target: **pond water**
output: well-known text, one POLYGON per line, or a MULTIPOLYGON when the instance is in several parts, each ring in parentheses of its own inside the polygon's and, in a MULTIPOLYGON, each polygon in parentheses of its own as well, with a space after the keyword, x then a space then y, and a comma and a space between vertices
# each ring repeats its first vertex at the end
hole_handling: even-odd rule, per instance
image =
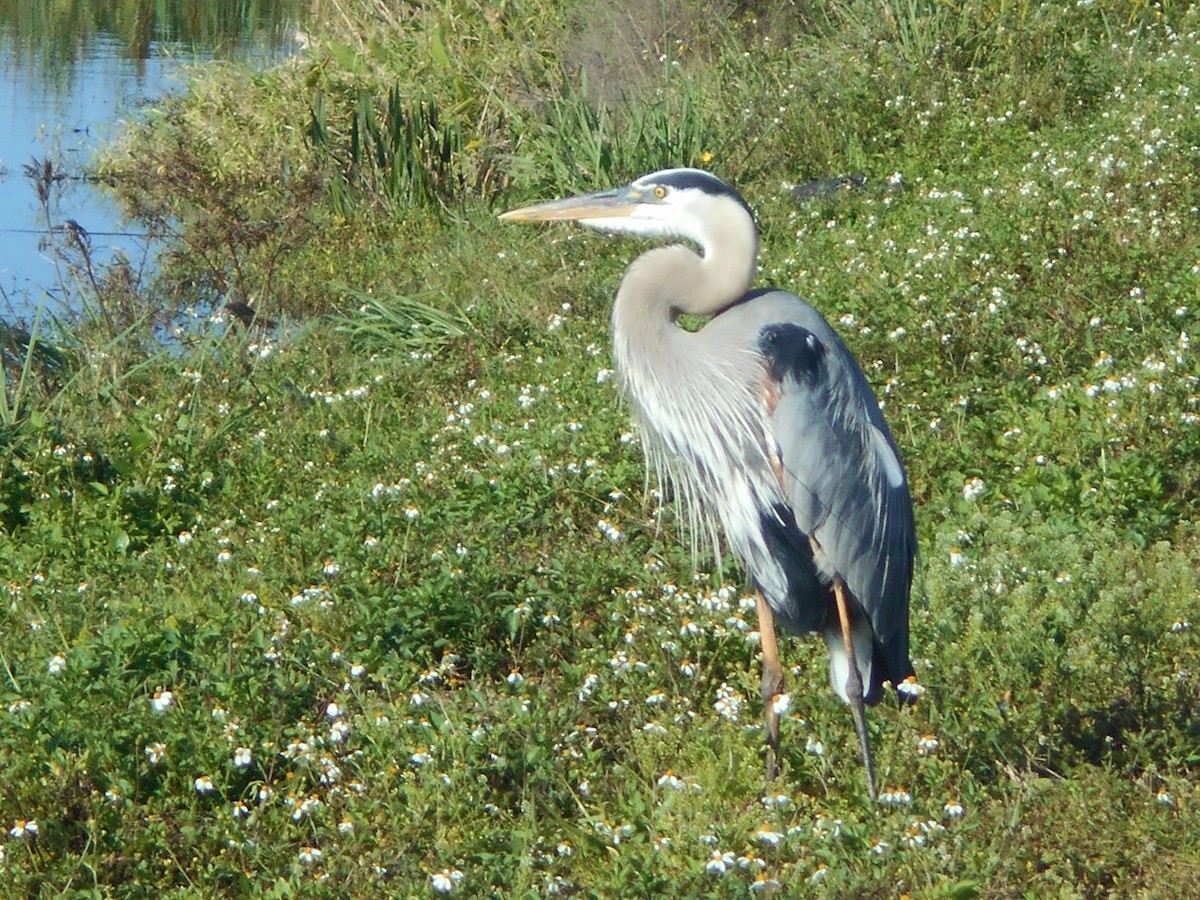
POLYGON ((0 209, 0 319, 24 318, 42 302, 55 307, 57 275, 53 259, 42 247, 49 228, 61 229, 74 222, 88 233, 93 260, 102 264, 121 251, 137 269, 151 262, 152 250, 121 217, 110 197, 82 177, 95 149, 145 104, 180 88, 183 67, 215 59, 239 59, 266 66, 296 52, 305 4, 301 0, 184 2, 180 0, 84 0, 68 5, 20 0, 0 0, 0 209), (47 160, 64 176, 47 211, 24 167, 47 160))

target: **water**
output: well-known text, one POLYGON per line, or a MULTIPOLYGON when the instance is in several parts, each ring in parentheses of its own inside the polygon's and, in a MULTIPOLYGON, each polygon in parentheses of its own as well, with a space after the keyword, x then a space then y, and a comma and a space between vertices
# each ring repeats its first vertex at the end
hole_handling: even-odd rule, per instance
POLYGON ((303 11, 300 0, 255 3, 250 0, 221 0, 217 2, 133 4, 119 0, 80 0, 66 16, 52 12, 56 4, 18 0, 0 0, 0 318, 26 317, 42 301, 54 306, 57 274, 52 256, 41 247, 47 233, 47 216, 23 167, 49 158, 68 178, 58 183, 49 224, 61 230, 70 219, 89 233, 93 261, 104 263, 122 251, 137 269, 149 263, 152 250, 121 217, 110 197, 81 177, 97 147, 145 104, 181 88, 181 68, 217 58, 246 60, 265 66, 296 51, 296 25, 303 11))

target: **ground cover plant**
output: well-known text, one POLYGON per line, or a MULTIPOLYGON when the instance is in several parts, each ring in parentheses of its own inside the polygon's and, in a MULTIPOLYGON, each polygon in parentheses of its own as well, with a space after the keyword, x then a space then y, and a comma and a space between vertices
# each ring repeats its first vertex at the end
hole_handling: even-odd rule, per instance
POLYGON ((199 70, 185 95, 145 114, 98 168, 138 218, 174 237, 155 285, 121 283, 120 304, 81 280, 89 314, 71 331, 6 329, 0 489, 0 586, 3 590, 0 880, 10 894, 401 896, 807 896, 1195 896, 1200 889, 1198 518, 1200 398, 1192 340, 1199 291, 1200 15, 1177 5, 925 3, 774 5, 621 1, 599 12, 546 0, 424 8, 345 0, 332 4, 304 56, 254 76, 222 66, 199 70), (753 603, 736 563, 693 556, 669 498, 645 480, 640 448, 611 380, 606 321, 611 293, 639 245, 561 228, 540 232, 501 227, 494 214, 533 199, 612 185, 666 165, 702 165, 739 184, 764 231, 761 279, 805 294, 843 334, 874 383, 910 469, 922 551, 911 617, 922 702, 869 713, 884 796, 867 801, 849 713, 829 692, 821 642, 785 640, 791 692, 782 777, 764 791, 753 603), (796 184, 859 172, 866 182, 814 197, 796 184))

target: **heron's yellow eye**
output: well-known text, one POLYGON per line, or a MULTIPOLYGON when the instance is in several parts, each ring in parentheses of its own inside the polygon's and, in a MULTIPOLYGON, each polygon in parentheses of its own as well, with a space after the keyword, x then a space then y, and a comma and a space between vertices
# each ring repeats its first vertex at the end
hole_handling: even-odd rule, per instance
POLYGON ((653 191, 654 196, 658 199, 664 199, 668 192, 666 187, 660 185, 655 187, 653 191))

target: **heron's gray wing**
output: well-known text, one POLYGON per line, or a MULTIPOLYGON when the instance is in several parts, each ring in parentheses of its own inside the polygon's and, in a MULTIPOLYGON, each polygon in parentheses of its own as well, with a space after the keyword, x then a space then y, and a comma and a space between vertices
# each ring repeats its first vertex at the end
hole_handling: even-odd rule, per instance
POLYGON ((886 678, 898 683, 912 673, 908 652, 908 604, 916 542, 910 494, 900 458, 868 383, 849 351, 824 320, 806 304, 798 304, 788 321, 768 324, 760 331, 759 348, 763 355, 770 428, 777 447, 784 490, 799 529, 814 540, 819 549, 816 566, 828 576, 839 575, 868 616, 886 678))

